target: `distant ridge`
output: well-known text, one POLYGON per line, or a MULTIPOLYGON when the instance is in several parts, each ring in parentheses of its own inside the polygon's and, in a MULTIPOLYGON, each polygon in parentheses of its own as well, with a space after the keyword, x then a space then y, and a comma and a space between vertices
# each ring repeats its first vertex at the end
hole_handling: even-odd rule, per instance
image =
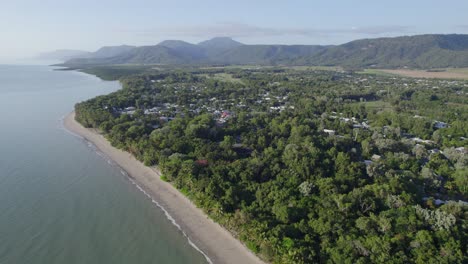
POLYGON ((455 34, 445 35, 437 35, 432 35, 405 36, 401 37, 389 38, 366 39, 353 41, 342 45, 331 47, 307 59, 306 64, 321 65, 330 65, 391 68, 403 67, 422 68, 465 67, 468 67, 468 35, 459 35, 455 34))
POLYGON ((199 44, 197 45, 205 49, 207 55, 211 57, 214 56, 222 54, 222 53, 226 51, 245 45, 232 39, 228 37, 217 37, 198 43, 199 44))
POLYGON ((101 48, 95 52, 91 53, 89 57, 100 58, 107 58, 117 56, 125 52, 127 52, 137 47, 133 46, 125 45, 121 45, 119 46, 106 46, 101 48))
POLYGON ((186 64, 191 65, 222 64, 288 65, 314 65, 337 66, 364 68, 370 67, 387 68, 409 67, 416 68, 468 67, 468 35, 454 34, 445 35, 437 34, 356 40, 340 45, 323 46, 319 45, 247 45, 236 41, 228 37, 218 37, 195 44, 179 40, 167 40, 153 46, 136 47, 126 46, 120 49, 120 53, 113 56, 103 57, 98 56, 99 51, 93 53, 87 58, 68 60, 65 65, 141 64, 162 64, 175 65, 186 64))
POLYGON ((179 40, 166 40, 158 44, 158 46, 163 46, 171 49, 178 53, 178 54, 186 59, 188 63, 203 60, 207 60, 208 58, 203 47, 183 41, 179 40))
POLYGON ((85 57, 89 55, 91 53, 87 51, 77 50, 62 49, 60 50, 56 50, 54 51, 41 53, 37 58, 40 59, 51 60, 55 60, 66 61, 75 58, 85 57))

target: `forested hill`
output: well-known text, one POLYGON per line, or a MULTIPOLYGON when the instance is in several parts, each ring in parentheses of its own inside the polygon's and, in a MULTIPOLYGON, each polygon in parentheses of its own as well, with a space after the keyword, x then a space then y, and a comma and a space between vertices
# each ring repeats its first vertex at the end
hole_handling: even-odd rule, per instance
POLYGON ((308 58, 307 64, 322 65, 334 65, 347 66, 391 68, 399 67, 428 68, 457 67, 468 67, 468 35, 454 35, 429 35, 409 36, 393 38, 384 38, 357 40, 342 45, 330 47, 319 54, 308 58))
POLYGON ((315 65, 338 66, 361 68, 375 67, 382 68, 396 68, 400 67, 423 68, 468 67, 468 35, 450 34, 452 35, 423 35, 388 38, 366 39, 353 41, 345 44, 334 46, 306 45, 246 45, 225 37, 208 40, 197 44, 193 44, 177 40, 168 40, 152 46, 136 47, 128 47, 114 56, 102 57, 95 56, 79 59, 73 59, 66 62, 66 66, 87 65, 128 64, 147 64, 190 65, 214 64, 233 65, 251 64, 260 65, 315 65))

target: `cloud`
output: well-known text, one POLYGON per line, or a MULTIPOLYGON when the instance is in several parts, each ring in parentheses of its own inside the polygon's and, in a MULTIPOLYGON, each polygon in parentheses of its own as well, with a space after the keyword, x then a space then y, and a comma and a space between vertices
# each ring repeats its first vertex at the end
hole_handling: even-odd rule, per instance
POLYGON ((215 36, 244 37, 266 37, 289 36, 318 37, 329 37, 337 35, 355 34, 362 35, 374 35, 402 33, 407 33, 410 27, 393 25, 366 27, 334 28, 327 29, 323 28, 284 28, 264 27, 240 23, 224 22, 213 25, 183 26, 163 27, 144 30, 132 31, 135 33, 151 35, 155 34, 169 36, 180 36, 202 38, 215 36))

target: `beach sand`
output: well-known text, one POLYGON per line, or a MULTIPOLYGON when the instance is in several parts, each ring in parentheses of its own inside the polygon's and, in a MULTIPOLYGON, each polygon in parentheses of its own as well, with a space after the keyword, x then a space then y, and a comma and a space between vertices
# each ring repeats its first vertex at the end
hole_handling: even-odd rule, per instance
POLYGON ((232 236, 228 231, 212 220, 200 209, 196 207, 193 203, 170 184, 161 180, 159 171, 153 168, 148 167, 136 159, 129 153, 113 147, 104 137, 93 130, 85 128, 74 119, 75 114, 72 112, 64 118, 64 125, 66 129, 82 137, 95 145, 98 149, 109 157, 128 173, 130 178, 148 194, 156 202, 165 209, 168 213, 180 227, 193 244, 207 256, 212 263, 239 263, 243 264, 254 263, 264 263, 250 251, 239 241, 232 236))

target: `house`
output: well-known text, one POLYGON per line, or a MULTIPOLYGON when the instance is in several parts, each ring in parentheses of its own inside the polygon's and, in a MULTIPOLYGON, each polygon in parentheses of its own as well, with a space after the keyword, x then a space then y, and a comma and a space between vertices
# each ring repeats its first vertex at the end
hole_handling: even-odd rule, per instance
POLYGON ((423 140, 417 137, 414 137, 410 139, 412 140, 419 143, 431 144, 435 144, 435 142, 430 140, 423 140))
POLYGON ((154 107, 150 109, 146 109, 144 112, 145 115, 154 114, 159 113, 161 109, 160 107, 154 107))
POLYGON ((208 166, 209 163, 208 160, 204 159, 199 159, 201 160, 197 160, 196 163, 197 165, 204 166, 208 166))
POLYGON ((432 154, 439 153, 443 153, 438 149, 432 149, 428 151, 432 154))
POLYGON ((123 109, 125 110, 119 111, 123 114, 133 115, 135 113, 136 109, 135 107, 127 107, 125 108, 123 109))
POLYGON ((434 127, 438 129, 447 128, 448 126, 448 124, 444 122, 438 121, 434 121, 434 127))
POLYGON ((464 147, 459 147, 454 149, 456 150, 456 151, 460 153, 467 154, 468 153, 468 149, 467 149, 464 147))
POLYGON ((363 128, 367 128, 366 129, 370 128, 370 124, 369 126, 366 122, 362 122, 361 124, 363 128))
POLYGON ((221 118, 225 118, 225 119, 230 117, 231 115, 232 114, 228 111, 223 111, 221 114, 221 118))
POLYGON ((335 134, 335 130, 325 129, 322 131, 330 135, 334 135, 335 134))

